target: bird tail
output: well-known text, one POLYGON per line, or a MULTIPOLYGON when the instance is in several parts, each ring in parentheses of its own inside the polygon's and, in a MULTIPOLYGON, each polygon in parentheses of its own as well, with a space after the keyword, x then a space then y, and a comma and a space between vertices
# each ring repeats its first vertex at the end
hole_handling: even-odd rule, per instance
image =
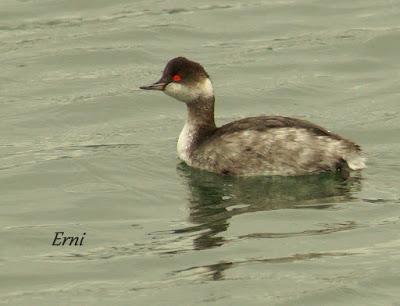
POLYGON ((366 167, 365 163, 366 161, 366 157, 364 156, 363 155, 361 151, 350 151, 345 158, 345 159, 350 169, 355 170, 357 170, 362 169, 366 167))

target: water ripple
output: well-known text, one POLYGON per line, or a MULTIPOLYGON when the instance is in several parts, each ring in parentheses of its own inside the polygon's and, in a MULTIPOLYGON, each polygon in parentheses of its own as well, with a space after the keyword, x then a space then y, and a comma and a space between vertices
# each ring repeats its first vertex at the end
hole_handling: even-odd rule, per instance
POLYGON ((293 262, 310 260, 325 257, 341 257, 346 256, 359 255, 358 253, 346 252, 318 252, 316 253, 295 254, 288 256, 284 257, 266 258, 256 258, 225 262, 221 262, 214 264, 198 266, 193 266, 185 269, 179 270, 174 271, 169 274, 172 276, 187 277, 191 277, 204 278, 214 280, 219 280, 226 279, 223 272, 228 269, 243 265, 255 263, 280 264, 285 263, 289 263, 293 262))

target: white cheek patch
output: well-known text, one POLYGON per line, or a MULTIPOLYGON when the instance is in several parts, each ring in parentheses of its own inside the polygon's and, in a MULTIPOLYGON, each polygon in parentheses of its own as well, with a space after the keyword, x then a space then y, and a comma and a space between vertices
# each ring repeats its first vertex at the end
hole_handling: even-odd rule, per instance
POLYGON ((177 99, 184 102, 188 102, 192 101, 197 98, 196 97, 196 93, 189 88, 190 87, 175 82, 171 82, 165 87, 164 92, 168 95, 177 99))
POLYGON ((206 78, 200 85, 199 87, 202 94, 202 96, 206 97, 210 97, 214 96, 214 93, 212 84, 209 78, 206 78))
POLYGON ((198 83, 193 86, 191 86, 175 82, 171 82, 165 87, 164 92, 168 95, 186 103, 193 101, 201 97, 207 98, 208 97, 212 97, 214 94, 212 85, 210 79, 207 78, 203 81, 198 83))

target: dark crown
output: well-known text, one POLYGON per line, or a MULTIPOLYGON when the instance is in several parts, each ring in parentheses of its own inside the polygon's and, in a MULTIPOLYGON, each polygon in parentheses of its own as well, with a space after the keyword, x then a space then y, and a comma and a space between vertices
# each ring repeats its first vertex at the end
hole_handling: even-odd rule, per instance
POLYGON ((167 64, 164 70, 163 75, 163 79, 170 81, 174 75, 179 75, 182 79, 183 82, 194 82, 209 77, 203 66, 196 62, 189 60, 184 57, 177 57, 170 60, 167 64))

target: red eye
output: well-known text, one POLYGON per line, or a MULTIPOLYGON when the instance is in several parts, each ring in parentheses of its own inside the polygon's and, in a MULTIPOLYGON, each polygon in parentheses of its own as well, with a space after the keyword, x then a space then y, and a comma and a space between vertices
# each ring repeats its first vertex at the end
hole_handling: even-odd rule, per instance
POLYGON ((172 79, 173 81, 178 82, 182 80, 180 79, 182 79, 180 75, 177 74, 173 76, 172 79))

